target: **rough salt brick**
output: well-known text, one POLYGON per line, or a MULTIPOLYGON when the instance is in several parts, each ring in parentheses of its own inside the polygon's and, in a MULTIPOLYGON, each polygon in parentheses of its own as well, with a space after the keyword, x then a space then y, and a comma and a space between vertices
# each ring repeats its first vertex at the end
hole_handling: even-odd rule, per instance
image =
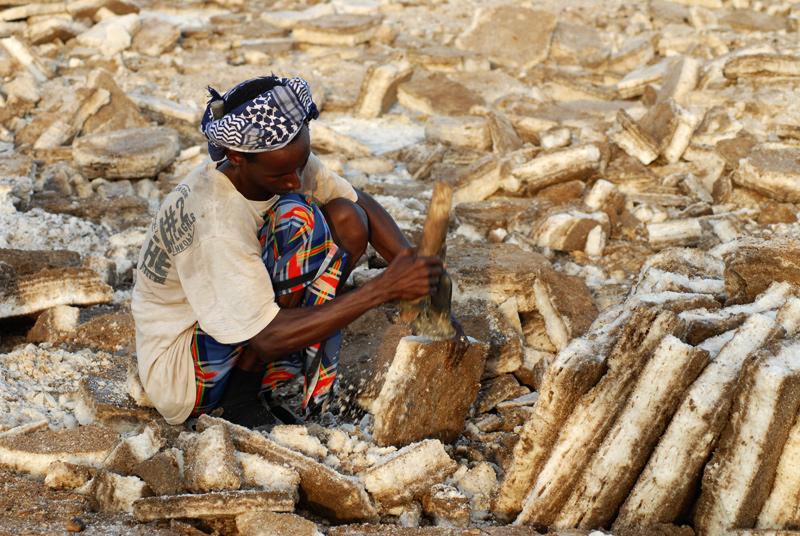
POLYGON ((683 393, 708 363, 710 355, 707 351, 687 345, 672 336, 666 336, 661 342, 644 368, 625 407, 585 470, 577 486, 556 519, 555 525, 562 528, 591 528, 608 525, 613 519, 646 462, 659 437, 669 422, 682 397, 683 393))
POLYGON ((140 463, 134 467, 132 473, 145 481, 156 496, 171 495, 178 495, 186 492, 183 476, 183 456, 182 451, 175 449, 170 449, 155 455, 151 458, 140 463))
POLYGON ((496 407, 498 403, 529 393, 530 391, 527 387, 521 386, 514 376, 510 374, 505 374, 481 383, 482 390, 474 403, 476 413, 481 414, 485 413, 496 407))
POLYGON ((245 486, 251 486, 264 489, 280 489, 295 493, 300 483, 300 476, 294 469, 288 466, 271 462, 256 454, 251 454, 237 451, 236 456, 238 461, 242 467, 243 477, 245 486))
POLYGON ((800 460, 800 424, 796 418, 787 440, 781 452, 772 489, 758 516, 755 526, 761 529, 783 529, 789 527, 797 527, 799 518, 797 511, 797 506, 800 501, 800 488, 798 484, 798 460, 800 460))
POLYGON ((647 87, 661 82, 665 72, 671 62, 671 58, 658 63, 651 65, 642 66, 631 71, 617 83, 617 90, 621 99, 628 99, 642 95, 647 87))
POLYGON ((150 494, 147 485, 140 479, 133 476, 124 476, 101 470, 95 476, 89 484, 88 493, 90 504, 93 510, 107 512, 123 512, 132 513, 134 502, 150 494))
POLYGON ((536 222, 531 237, 541 247, 547 247, 554 250, 571 252, 582 251, 591 255, 602 255, 607 239, 610 235, 611 227, 607 213, 603 212, 587 213, 576 209, 572 209, 565 212, 554 212, 536 222))
POLYGON ((292 37, 298 42, 326 46, 340 46, 351 47, 368 41, 374 37, 383 18, 369 15, 338 14, 340 15, 330 15, 309 20, 300 21, 292 27, 292 37))
POLYGON ((476 106, 471 109, 471 113, 477 114, 487 119, 492 143, 492 149, 494 153, 501 155, 505 155, 523 148, 523 141, 519 136, 510 120, 502 113, 494 109, 481 106, 476 106))
POLYGON ((659 153, 667 162, 673 164, 678 162, 688 146, 699 120, 695 115, 684 109, 673 100, 669 99, 651 107, 645 115, 638 121, 638 125, 652 140, 657 141, 659 153))
POLYGON ((662 85, 657 97, 657 102, 664 102, 671 99, 680 105, 685 105, 687 95, 696 88, 699 80, 700 72, 700 62, 696 59, 687 55, 671 66, 665 72, 662 85))
POLYGON ((562 20, 558 22, 557 27, 552 37, 549 56, 561 65, 581 64, 587 67, 600 61, 608 56, 608 52, 603 53, 604 44, 598 30, 592 25, 578 24, 562 20))
MULTIPOLYGON (((486 378, 516 371, 522 364, 524 359, 523 342, 519 334, 501 312, 497 306, 484 300, 471 300, 453 304, 453 312, 462 324, 465 333, 478 340, 487 342, 488 346, 483 374, 486 378)), ((519 316, 517 312, 517 324, 519 316)))
POLYGON ((796 210, 794 204, 784 203, 778 203, 774 201, 770 201, 764 206, 759 214, 758 221, 758 225, 765 225, 779 223, 787 223, 791 224, 797 222, 796 210))
POLYGON ((489 126, 489 122, 485 117, 473 116, 450 117, 446 116, 432 116, 425 122, 425 139, 431 143, 439 143, 463 150, 488 151, 492 146, 492 138, 489 126))
POLYGON ((508 5, 484 10, 477 13, 471 26, 456 41, 456 46, 462 49, 481 52, 493 62, 512 69, 530 69, 547 58, 551 38, 556 28, 557 20, 553 13, 508 5), (504 31, 497 33, 497 27, 502 27, 504 31))
POLYGON ((197 427, 201 430, 214 424, 221 424, 229 430, 236 445, 237 450, 253 454, 257 454, 274 463, 286 464, 296 470, 300 476, 300 487, 302 491, 303 503, 327 518, 340 522, 378 522, 379 516, 362 485, 357 481, 340 473, 301 454, 280 446, 262 435, 239 426, 233 425, 221 419, 215 419, 204 415, 199 418, 197 427))
POLYGON ((435 527, 457 527, 464 528, 469 525, 471 512, 469 499, 455 488, 444 484, 437 484, 432 486, 428 492, 422 496, 421 502, 424 512, 433 519, 435 527))
POLYGON ((401 446, 427 438, 435 438, 447 443, 453 443, 462 431, 469 407, 476 396, 487 350, 487 344, 471 339, 469 347, 457 366, 449 368, 446 360, 450 345, 448 341, 433 341, 422 337, 412 336, 401 339, 389 369, 386 374, 380 393, 371 406, 371 412, 375 417, 373 440, 380 446, 394 445, 401 446))
POLYGON ((76 407, 73 411, 78 422, 83 425, 98 423, 123 433, 134 430, 140 425, 153 421, 158 414, 154 409, 141 407, 128 395, 127 382, 86 374, 82 379, 78 390, 76 407))
POLYGON ((565 349, 560 352, 545 373, 533 416, 525 423, 519 434, 521 440, 514 446, 513 454, 492 507, 492 511, 499 519, 509 522, 521 511, 523 500, 548 458, 558 436, 559 430, 568 417, 575 404, 600 378, 604 371, 604 363, 630 314, 623 312, 616 320, 597 330, 590 330, 591 338, 575 338, 565 349))
POLYGON ((29 24, 25 30, 24 35, 28 43, 35 46, 47 43, 51 43, 57 39, 65 42, 88 29, 85 25, 77 21, 58 17, 60 18, 50 18, 42 20, 29 24))
POLYGON ((307 426, 295 425, 280 425, 273 428, 268 437, 273 441, 284 447, 298 451, 318 461, 322 461, 327 457, 329 452, 327 448, 323 446, 318 438, 310 434, 307 426))
POLYGON ((321 536, 316 524, 295 514, 266 512, 248 512, 236 516, 236 526, 241 536, 321 536))
POLYGON ((761 509, 766 501, 773 483, 781 451, 788 437, 800 404, 800 343, 795 341, 774 344, 745 362, 735 396, 730 419, 711 460, 706 466, 695 518, 695 529, 703 536, 720 536, 731 528, 753 526, 761 509))
POLYGON ((196 437, 187 450, 185 458, 185 477, 187 488, 194 493, 202 493, 210 491, 237 490, 242 484, 242 478, 241 469, 236 461, 234 445, 230 433, 225 427, 218 425, 209 427, 196 437))
POLYGON ((600 148, 593 144, 586 144, 560 149, 538 156, 526 163, 516 167, 511 171, 512 175, 524 183, 532 193, 548 186, 573 180, 582 180, 589 177, 599 170, 602 164, 602 154, 600 148))
POLYGON ((127 179, 150 178, 154 177, 173 162, 180 152, 180 144, 177 133, 173 130, 165 127, 148 127, 88 135, 77 138, 72 147, 73 158, 81 173, 85 178, 127 179))
POLYGON ((468 114, 472 107, 476 105, 484 105, 484 100, 480 95, 441 73, 435 73, 428 77, 415 76, 409 81, 398 86, 398 100, 400 104, 412 110, 429 115, 448 115, 455 116, 468 114))
POLYGON ((393 453, 386 455, 377 463, 362 473, 361 477, 368 491, 383 508, 388 508, 406 503, 423 495, 431 486, 442 482, 457 469, 457 464, 447 455, 441 442, 437 440, 429 439, 406 446, 393 453))
POLYGON ((631 318, 606 361, 608 371, 593 388, 580 398, 574 409, 560 430, 550 455, 527 495, 516 523, 543 526, 551 525, 568 498, 588 461, 600 445, 621 410, 620 401, 628 398, 642 369, 664 336, 680 334, 683 326, 677 315, 668 311, 660 312, 658 308, 649 309, 639 308, 631 318))
POLYGON ((133 37, 131 48, 133 51, 153 57, 158 57, 173 50, 181 36, 181 32, 180 27, 165 20, 155 17, 142 18, 140 30, 133 37))
POLYGON ((520 313, 536 310, 533 286, 541 270, 550 269, 550 263, 541 255, 523 250, 515 244, 501 243, 503 244, 483 244, 479 247, 471 244, 460 244, 458 248, 451 248, 448 252, 448 270, 454 277, 454 294, 460 296, 461 300, 484 299, 499 305, 512 297, 516 297, 520 313))
POLYGON ((370 156, 370 147, 347 135, 321 124, 316 124, 314 127, 314 135, 312 138, 312 147, 330 153, 340 153, 352 158, 362 158, 370 156))
POLYGON ((798 240, 788 237, 771 237, 767 240, 753 238, 739 241, 725 258, 725 293, 729 304, 743 304, 751 302, 774 282, 800 283, 800 259, 798 259, 798 240))
POLYGON ((199 124, 202 118, 203 111, 195 107, 184 105, 169 99, 150 95, 131 94, 129 97, 133 103, 137 105, 146 116, 159 123, 174 121, 189 123, 192 125, 199 124))
POLYGON ((482 54, 475 52, 455 49, 451 47, 439 46, 431 46, 418 49, 411 49, 406 51, 406 57, 411 63, 424 67, 427 71, 448 73, 488 71, 492 68, 489 60, 482 54))
POLYGON ((138 106, 133 103, 123 90, 119 87, 110 73, 103 69, 95 69, 88 74, 86 82, 87 87, 107 90, 111 95, 111 102, 104 106, 96 113, 86 119, 83 128, 83 135, 147 127, 152 123, 143 115, 138 106))
POLYGON ((739 161, 738 168, 732 176, 733 182, 738 185, 750 189, 781 202, 795 203, 800 201, 800 167, 800 149, 793 145, 774 143, 769 143, 752 147, 745 158, 739 161))
POLYGON ((690 387, 620 511, 614 525, 616 529, 645 527, 660 523, 674 523, 689 509, 696 484, 699 480, 703 467, 714 448, 727 421, 737 380, 745 359, 765 343, 779 335, 774 321, 760 313, 749 317, 717 354, 712 362, 690 387))
POLYGON ((75 335, 78 325, 79 308, 65 305, 59 305, 45 311, 38 317, 34 326, 28 333, 26 337, 27 342, 35 343, 44 342, 61 342, 71 335, 75 335))
POLYGON ((670 247, 689 247, 698 245, 705 235, 705 231, 701 222, 698 218, 690 218, 690 219, 667 221, 647 224, 648 241, 651 247, 658 250, 670 247))
POLYGON ((800 60, 793 56, 774 54, 753 54, 751 55, 740 55, 730 58, 725 64, 723 68, 723 72, 726 78, 733 79, 752 77, 784 76, 789 77, 800 76, 800 60))
POLYGON ((94 475, 94 470, 88 467, 60 461, 57 461, 50 464, 47 469, 47 473, 44 478, 44 484, 52 489, 61 490, 72 490, 84 486, 94 475))
POLYGON ((87 18, 92 20, 100 9, 106 9, 117 15, 122 15, 141 12, 138 4, 131 0, 72 0, 68 2, 65 9, 77 19, 87 18))
POLYGON ((558 350, 565 348, 571 339, 583 335, 597 317, 597 307, 594 299, 585 283, 580 278, 560 273, 554 270, 542 270, 534 285, 534 293, 537 310, 544 318, 547 335, 558 350))
POLYGON ((490 463, 485 461, 479 463, 468 471, 466 475, 459 479, 457 485, 458 490, 469 499, 471 512, 470 517, 473 522, 484 520, 488 517, 491 510, 492 498, 496 495, 498 487, 498 481, 496 472, 490 463))
POLYGON ((462 202, 456 205, 453 210, 460 223, 459 234, 471 236, 479 235, 482 239, 491 231, 497 229, 503 229, 509 232, 516 230, 518 226, 522 232, 530 230, 531 222, 538 220, 552 205, 552 201, 534 198, 500 198, 477 201, 462 202))
POLYGON ((123 439, 104 462, 104 468, 109 471, 123 475, 132 475, 135 467, 142 462, 152 457, 160 451, 166 443, 165 439, 161 437, 160 433, 155 426, 147 426, 142 433, 134 436, 123 439))
POLYGON ((181 518, 213 519, 218 518, 233 518, 241 514, 256 511, 293 512, 297 496, 282 490, 236 490, 198 494, 189 494, 172 496, 143 498, 134 502, 133 513, 139 521, 145 523, 158 520, 181 518))
POLYGON ((369 67, 362 83, 356 108, 356 114, 361 117, 369 119, 376 118, 386 113, 397 102, 397 89, 399 85, 410 80, 414 70, 412 65, 406 61, 391 61, 384 63, 376 64, 369 67))
POLYGON ((45 310, 60 305, 91 305, 110 302, 113 298, 112 288, 103 283, 99 275, 91 270, 79 268, 64 268, 62 269, 45 269, 33 274, 16 277, 15 284, 6 284, 0 294, 0 318, 25 315, 45 310))
POLYGON ((119 433, 99 425, 90 425, 73 429, 36 432, 24 435, 0 439, 0 465, 41 478, 46 475, 51 464, 58 461, 98 468, 119 442, 119 433))
POLYGON ((637 159, 645 165, 649 165, 658 157, 659 151, 659 147, 658 142, 635 121, 626 111, 621 109, 618 113, 615 123, 611 129, 605 134, 627 153, 637 159))
MULTIPOLYGON (((42 61, 30 45, 14 36, 0 39, 0 45, 20 64, 32 75, 37 83, 43 83, 50 79, 54 78, 57 74, 49 66, 42 61)), ((0 13, 4 14, 7 10, 0 13)))

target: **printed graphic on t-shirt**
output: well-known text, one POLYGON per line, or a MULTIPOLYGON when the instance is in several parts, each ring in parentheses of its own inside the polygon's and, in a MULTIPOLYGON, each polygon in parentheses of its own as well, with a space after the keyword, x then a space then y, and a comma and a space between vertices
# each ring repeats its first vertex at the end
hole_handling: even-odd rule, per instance
POLYGON ((150 232, 150 239, 144 251, 143 260, 140 270, 147 277, 153 281, 160 284, 164 283, 171 267, 170 257, 185 251, 192 243, 194 236, 195 215, 191 212, 185 213, 185 203, 191 190, 187 185, 181 184, 174 189, 181 194, 168 206, 164 207, 153 221, 150 232))

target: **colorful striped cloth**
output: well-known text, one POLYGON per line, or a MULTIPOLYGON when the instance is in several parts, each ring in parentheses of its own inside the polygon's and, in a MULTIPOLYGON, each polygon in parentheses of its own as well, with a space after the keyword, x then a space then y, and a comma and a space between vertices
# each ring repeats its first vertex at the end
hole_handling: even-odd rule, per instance
MULTIPOLYGON (((329 229, 319 208, 305 196, 292 193, 281 196, 267 214, 259 236, 262 247, 262 258, 269 273, 276 297, 296 292, 304 292, 300 307, 319 305, 334 298, 346 255, 334 243, 329 229)), ((342 340, 341 333, 337 332, 332 336, 301 351, 283 357, 269 364, 262 383, 262 392, 267 392, 288 381, 301 371, 305 374, 303 407, 307 415, 323 410, 335 393, 339 352, 342 340)), ((214 408, 226 388, 229 370, 235 365, 245 341, 238 345, 221 345, 196 325, 192 346, 197 388, 196 403, 192 416, 206 413, 214 408)))

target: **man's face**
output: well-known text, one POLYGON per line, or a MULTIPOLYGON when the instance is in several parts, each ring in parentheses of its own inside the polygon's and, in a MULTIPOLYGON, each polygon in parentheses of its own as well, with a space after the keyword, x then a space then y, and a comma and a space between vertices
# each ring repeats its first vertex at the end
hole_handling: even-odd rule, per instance
POLYGON ((280 195, 288 193, 300 187, 300 175, 309 158, 311 151, 309 130, 305 124, 290 144, 279 150, 257 153, 253 153, 254 159, 250 161, 242 157, 232 162, 238 170, 238 183, 234 185, 246 198, 257 201, 269 199, 274 195, 280 195))

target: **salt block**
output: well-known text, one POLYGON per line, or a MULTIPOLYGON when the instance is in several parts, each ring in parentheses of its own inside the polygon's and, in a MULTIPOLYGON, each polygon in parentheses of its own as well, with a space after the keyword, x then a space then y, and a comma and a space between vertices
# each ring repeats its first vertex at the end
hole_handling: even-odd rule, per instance
POLYGON ((142 433, 134 436, 123 439, 105 461, 103 465, 106 470, 123 475, 132 475, 135 466, 157 454, 166 443, 155 426, 147 426, 142 433))
POLYGON ((417 49, 407 50, 406 57, 411 63, 424 67, 426 71, 447 73, 488 71, 492 68, 489 60, 483 55, 476 52, 461 50, 452 47, 440 46, 430 46, 417 49))
POLYGON ((690 346, 671 335, 663 338, 642 371, 624 409, 584 471, 577 486, 556 519, 555 525, 562 528, 592 528, 609 525, 630 490, 681 400, 685 390, 693 382, 709 361, 709 352, 690 346))
POLYGON ((684 106, 688 94, 696 88, 700 77, 700 62, 696 59, 687 55, 671 66, 666 71, 663 78, 663 83, 657 97, 657 102, 663 102, 671 99, 680 105, 684 106))
POLYGON ((481 384, 482 390, 479 394, 474 403, 475 412, 479 414, 485 413, 493 409, 502 402, 531 392, 528 388, 519 384, 518 380, 511 374, 504 374, 486 381, 481 384))
POLYGON ((158 57, 173 50, 181 36, 181 32, 180 27, 165 20, 155 17, 142 18, 140 30, 133 37, 132 43, 131 47, 133 51, 152 57, 158 57))
POLYGON ((269 435, 269 438, 280 445, 300 452, 318 461, 323 461, 328 455, 328 449, 322 445, 319 439, 313 435, 309 434, 307 426, 298 425, 280 425, 273 428, 269 435))
POLYGON ((397 102, 397 89, 399 85, 409 80, 413 74, 413 66, 406 61, 390 61, 384 63, 376 64, 369 67, 362 84, 356 109, 356 114, 361 117, 369 119, 376 118, 386 113, 397 102))
POLYGON ((729 528, 753 526, 770 492, 782 449, 787 440, 800 404, 800 342, 775 343, 752 357, 744 364, 741 377, 737 387, 730 419, 711 460, 706 466, 694 521, 697 534, 704 536, 723 535, 729 528))
POLYGON ((61 490, 72 490, 84 486, 94 475, 94 471, 88 467, 60 461, 57 461, 50 464, 47 469, 47 473, 44 479, 44 484, 52 489, 61 490))
POLYGON ((90 425, 71 429, 52 431, 48 430, 7 438, 0 438, 0 465, 41 478, 47 474, 49 465, 58 461, 98 468, 112 451, 119 441, 119 433, 99 425, 90 425))
POLYGON ((6 51, 11 56, 31 74, 37 83, 43 83, 50 79, 54 78, 56 74, 52 68, 42 60, 30 45, 17 37, 12 36, 0 39, 0 44, 6 51))
POLYGON ((484 105, 484 100, 480 95, 441 73, 435 73, 428 77, 414 77, 409 81, 398 86, 398 100, 400 104, 412 110, 429 115, 442 115, 455 116, 468 114, 471 108, 476 105, 484 105))
POLYGON ((131 0, 78 0, 67 3, 66 10, 76 19, 93 19, 100 9, 104 8, 117 15, 122 15, 140 12, 140 6, 135 2, 131 0))
POLYGON ((34 274, 14 277, 15 282, 8 282, 0 292, 0 318, 30 314, 46 310, 59 305, 93 305, 113 301, 113 289, 101 281, 100 275, 90 269, 73 268, 44 269, 34 274))
POLYGON ((564 349, 572 338, 582 336, 597 317, 597 307, 595 301, 584 282, 580 278, 563 274, 554 270, 542 270, 534 285, 534 293, 537 310, 544 318, 548 336, 557 349, 564 349))
POLYGON ((0 20, 5 21, 12 21, 26 19, 32 17, 52 15, 64 12, 64 6, 44 3, 35 3, 27 5, 21 5, 4 10, 0 16, 0 20))
POLYGON ((776 237, 767 239, 749 238, 738 241, 725 258, 725 271, 724 275, 727 303, 734 304, 750 303, 774 282, 800 283, 800 255, 798 251, 799 241, 790 237, 776 237))
POLYGON ((539 390, 540 396, 534 408, 534 414, 523 426, 497 495, 492 506, 492 512, 500 519, 509 522, 521 511, 523 500, 544 466, 557 439, 559 430, 580 398, 594 386, 604 373, 605 361, 622 330, 622 326, 630 319, 630 313, 622 311, 615 321, 595 330, 590 330, 585 337, 573 339, 568 346, 559 352, 552 364, 547 368, 539 390))
POLYGON ((698 218, 691 218, 680 220, 671 220, 647 224, 648 241, 651 247, 657 249, 661 249, 671 247, 690 247, 695 246, 700 243, 705 234, 703 226, 698 218))
MULTIPOLYGON (((524 360, 523 343, 519 333, 513 328, 497 306, 485 300, 468 300, 470 301, 453 304, 453 312, 462 324, 464 331, 477 340, 487 341, 488 347, 483 376, 491 377, 516 371, 522 364, 524 360)), ((519 316, 517 312, 517 323, 519 323, 519 316)))
POLYGON ((602 155, 599 147, 594 144, 583 144, 556 150, 536 157, 528 162, 514 168, 510 173, 524 183, 530 191, 534 192, 548 186, 573 180, 582 180, 592 175, 600 169, 602 161, 602 155))
POLYGON ((519 311, 522 313, 536 310, 535 296, 533 286, 540 272, 551 267, 545 256, 523 250, 518 245, 507 243, 498 244, 481 244, 480 247, 470 244, 461 244, 456 248, 449 248, 447 257, 448 271, 453 275, 454 285, 454 294, 461 297, 462 301, 473 299, 483 299, 499 305, 505 302, 512 297, 516 297, 519 311))
POLYGON ((447 527, 464 528, 469 526, 471 512, 469 499, 455 488, 444 484, 435 484, 422 497, 421 502, 424 513, 433 518, 435 527, 447 527))
POLYGON ((450 117, 446 116, 431 116, 425 124, 425 140, 432 143, 442 143, 460 150, 468 149, 482 151, 488 151, 492 146, 492 139, 488 121, 485 117, 473 116, 450 117))
POLYGON ((459 467, 446 453, 441 441, 433 439, 427 439, 404 447, 397 451, 386 455, 377 463, 362 473, 361 477, 367 489, 377 502, 384 508, 401 505, 421 496, 434 484, 441 483, 459 467))
POLYGON ((464 168, 458 170, 454 173, 447 172, 447 180, 453 184, 453 204, 457 206, 462 203, 480 201, 486 199, 497 191, 500 187, 502 168, 502 162, 495 155, 487 154, 464 168))
POLYGON ((68 337, 76 332, 78 325, 79 308, 65 305, 58 305, 58 306, 48 309, 39 315, 34 326, 28 333, 26 337, 27 342, 35 343, 42 342, 49 342, 54 343, 63 341, 68 337))
POLYGON ((693 114, 679 105, 673 99, 668 99, 650 108, 646 114, 638 121, 638 125, 650 138, 658 143, 659 154, 670 164, 677 163, 688 146, 694 131, 700 120, 693 114))
POLYGON ((236 515, 236 526, 241 536, 323 536, 318 530, 316 524, 297 515, 289 513, 259 512, 249 512, 236 515))
POLYGON ((88 74, 86 82, 87 86, 96 89, 105 89, 111 93, 111 102, 100 109, 97 113, 86 119, 83 128, 83 135, 125 130, 139 128, 148 127, 152 124, 143 114, 138 107, 116 83, 111 73, 103 69, 95 69, 88 74))
POLYGON ((478 201, 465 201, 456 205, 453 210, 461 224, 459 234, 471 235, 475 233, 483 238, 491 231, 498 229, 503 229, 509 232, 519 230, 526 234, 530 230, 531 222, 539 219, 552 205, 550 201, 537 198, 500 198, 498 199, 486 199, 478 201))
POLYGON ((201 122, 204 111, 197 108, 184 105, 169 99, 150 95, 130 95, 131 101, 138 106, 147 116, 160 123, 175 121, 189 123, 193 125, 201 122))
POLYGON ((606 361, 608 371, 592 389, 582 396, 561 428, 550 455, 526 497, 515 524, 532 524, 538 526, 549 526, 554 522, 558 513, 567 501, 582 471, 607 434, 621 410, 620 401, 627 400, 643 368, 664 336, 679 334, 683 325, 675 313, 657 308, 650 309, 641 307, 632 315, 606 361))
POLYGON ((29 25, 25 30, 24 35, 28 43, 35 46, 52 42, 59 39, 65 42, 88 29, 85 25, 77 21, 60 18, 48 18, 29 25))
POLYGON ((86 374, 81 380, 77 395, 77 403, 73 413, 80 424, 85 425, 93 423, 98 423, 122 433, 132 431, 140 425, 150 422, 158 415, 153 408, 140 407, 128 393, 128 382, 86 374))
POLYGON ((549 51, 551 38, 556 28, 557 22, 556 16, 549 12, 508 5, 479 11, 476 15, 470 28, 458 37, 455 44, 459 48, 484 53, 493 63, 512 69, 530 69, 546 59, 549 51), (499 27, 503 27, 503 32, 496 32, 499 27))
POLYGON ((317 4, 305 9, 297 10, 275 11, 265 11, 261 13, 260 18, 272 25, 283 29, 290 30, 300 22, 314 19, 335 14, 336 10, 333 4, 317 4))
POLYGON ((87 178, 124 179, 153 178, 173 162, 180 152, 180 144, 177 132, 166 127, 150 127, 103 133, 92 134, 77 138, 72 145, 73 158, 82 175, 87 178))
POLYGON ((194 493, 202 493, 212 491, 237 490, 242 486, 242 478, 241 469, 236 461, 234 444, 229 431, 224 427, 217 425, 206 429, 195 438, 186 452, 185 461, 185 478, 187 488, 194 493))
POLYGON ((183 476, 183 456, 182 451, 175 449, 169 449, 154 456, 136 465, 133 469, 132 473, 145 481, 156 496, 169 495, 179 495, 186 492, 183 476))
POLYGON ((652 60, 655 55, 652 36, 644 35, 626 41, 621 47, 619 51, 611 55, 608 61, 609 68, 621 72, 628 72, 642 65, 646 65, 652 60))
MULTIPOLYGON (((552 37, 549 56, 561 65, 583 65, 588 67, 597 62, 604 56, 602 51, 604 44, 598 30, 592 25, 578 24, 562 20, 558 22, 557 27, 552 37)), ((608 51, 604 55, 607 57, 608 51)))
POLYGON ((652 163, 659 156, 659 146, 657 141, 634 120, 626 111, 621 109, 618 113, 615 123, 607 133, 608 137, 627 153, 637 159, 645 165, 652 163))
POLYGON ((129 14, 122 16, 110 17, 100 21, 87 30, 76 37, 76 42, 82 46, 97 48, 104 56, 109 57, 126 50, 131 46, 133 35, 138 31, 140 24, 139 14, 129 14))
POLYGON ((775 480, 770 493, 760 512, 755 527, 762 529, 782 529, 797 526, 800 519, 797 512, 797 506, 800 501, 800 488, 797 484, 798 480, 798 461, 800 457, 800 424, 796 418, 787 440, 782 450, 776 471, 775 480))
POLYGON ((576 209, 570 209, 564 212, 553 212, 535 223, 531 237, 539 246, 561 251, 582 251, 592 255, 601 255, 604 249, 611 230, 611 225, 607 213, 603 212, 586 213, 576 209))
POLYGON ((312 147, 330 153, 340 153, 346 155, 351 158, 362 158, 370 156, 370 147, 349 136, 322 124, 318 124, 314 126, 314 135, 312 139, 312 147))
POLYGON ((89 484, 88 492, 90 504, 93 510, 108 512, 133 512, 133 505, 135 501, 145 496, 149 490, 143 480, 133 476, 124 476, 101 470, 95 476, 89 484))
POLYGON ((758 220, 759 225, 779 223, 797 223, 797 218, 795 208, 793 204, 787 203, 778 203, 774 201, 769 201, 762 209, 759 215, 758 220))
POLYGON ((766 196, 781 202, 795 203, 800 201, 800 163, 800 149, 795 146, 778 143, 767 143, 755 146, 748 152, 746 158, 740 161, 738 168, 732 177, 734 183, 740 186, 751 189, 766 196))
POLYGON ((487 119, 492 142, 492 148, 493 152, 500 155, 504 155, 522 149, 524 143, 517 133, 513 125, 506 115, 492 108, 481 106, 476 106, 471 109, 471 113, 479 115, 487 119))
POLYGON ((251 486, 263 489, 280 489, 288 491, 292 493, 296 493, 300 482, 300 477, 297 471, 288 466, 268 461, 260 455, 241 452, 237 451, 236 456, 242 467, 243 477, 245 486, 251 486))
POLYGON ((314 19, 299 21, 292 27, 292 37, 298 42, 326 46, 341 46, 352 47, 368 41, 374 37, 380 25, 382 18, 378 16, 350 14, 338 14, 325 16, 314 19))
POLYGON ((749 32, 749 31, 760 32, 770 32, 785 31, 788 29, 786 17, 781 15, 774 15, 764 12, 748 9, 735 9, 719 19, 720 24, 729 26, 736 31, 749 32))
POLYGON ((233 438, 237 450, 261 456, 271 462, 291 466, 300 476, 300 487, 302 491, 303 503, 327 518, 341 522, 378 522, 379 516, 362 485, 354 479, 341 474, 329 467, 319 463, 304 455, 281 446, 260 434, 222 420, 202 415, 198 422, 198 429, 202 430, 215 424, 220 424, 227 428, 233 438))
POLYGON ((256 511, 292 512, 297 498, 284 491, 278 490, 235 490, 207 493, 143 498, 133 502, 133 514, 141 522, 145 523, 158 520, 181 518, 211 519, 216 518, 233 518, 241 514, 256 511))
POLYGON ((372 405, 371 411, 375 416, 373 439, 379 446, 395 445, 401 446, 427 438, 435 438, 447 443, 453 443, 462 431, 469 407, 477 394, 487 348, 487 344, 471 339, 470 346, 458 365, 448 370, 446 359, 450 346, 449 341, 432 341, 423 337, 413 336, 403 338, 397 348, 394 359, 387 373, 380 393, 372 405))
POLYGON ((651 65, 641 66, 632 70, 621 79, 617 84, 617 88, 619 95, 622 99, 628 99, 642 95, 648 86, 660 84, 665 73, 671 62, 664 61, 651 65))

